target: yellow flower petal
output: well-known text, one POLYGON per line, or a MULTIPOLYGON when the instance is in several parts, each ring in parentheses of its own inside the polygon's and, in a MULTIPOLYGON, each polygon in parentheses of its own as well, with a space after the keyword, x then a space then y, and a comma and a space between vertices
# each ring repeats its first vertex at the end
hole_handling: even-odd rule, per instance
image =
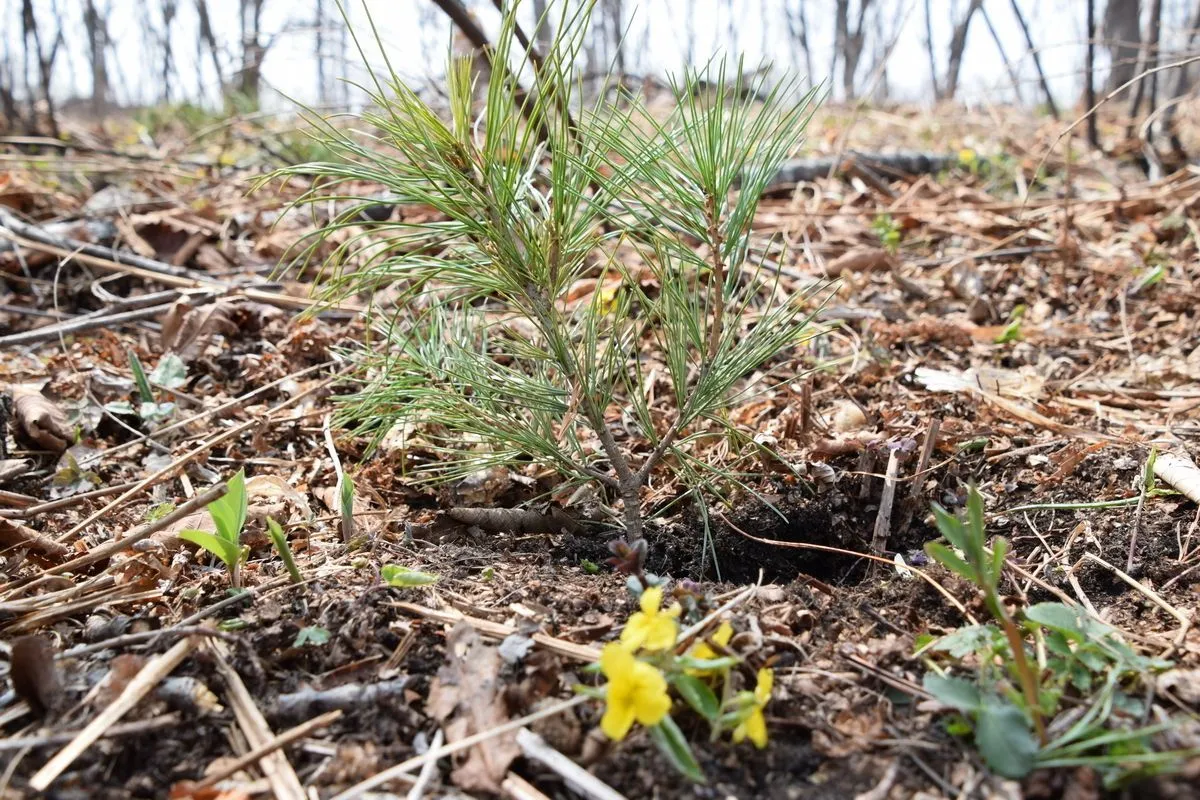
POLYGON ((676 621, 672 618, 660 615, 647 626, 646 636, 642 644, 643 649, 654 651, 669 649, 674 646, 677 637, 678 627, 676 621))
POLYGON ((617 703, 610 697, 606 710, 601 720, 601 729, 612 741, 620 741, 625 738, 633 724, 635 715, 634 706, 626 702, 617 703))
POLYGON ((670 709, 671 703, 665 678, 658 670, 648 664, 639 662, 635 667, 635 675, 636 693, 634 705, 634 713, 638 722, 645 726, 652 726, 661 722, 670 709))
POLYGON ((603 674, 611 680, 630 671, 636 663, 634 656, 627 650, 615 642, 610 642, 602 649, 599 661, 603 674))
POLYGON ((646 726, 657 725, 669 712, 671 705, 666 679, 658 669, 651 665, 636 659, 631 652, 619 643, 609 642, 601 652, 600 661, 601 669, 609 679, 606 689, 606 709, 601 721, 601 729, 611 740, 620 741, 627 735, 635 720, 646 726))
POLYGON ((661 587, 648 587, 643 592, 640 601, 640 607, 642 612, 649 616, 655 615, 659 611, 662 600, 662 591, 661 587))
POLYGON ((770 698, 773 687, 773 670, 766 668, 761 668, 757 674, 757 684, 755 690, 755 698, 760 708, 766 705, 770 698))
POLYGON ((745 735, 757 748, 761 749, 765 747, 768 741, 768 735, 764 716, 761 710, 757 709, 745 720, 742 726, 745 730, 745 735))
MULTIPOLYGON (((689 649, 687 655, 698 660, 712 660, 722 656, 709 645, 707 640, 700 640, 689 649)), ((733 636, 734 630, 732 626, 728 621, 724 621, 712 635, 708 638, 722 647, 726 647, 733 636)), ((685 671, 691 675, 699 677, 717 674, 720 670, 704 669, 689 669, 685 671)))

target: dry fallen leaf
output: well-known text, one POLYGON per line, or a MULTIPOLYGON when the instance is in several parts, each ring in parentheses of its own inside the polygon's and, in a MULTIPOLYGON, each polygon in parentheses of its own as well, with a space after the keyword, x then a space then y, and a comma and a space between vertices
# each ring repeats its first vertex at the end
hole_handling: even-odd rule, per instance
POLYGON ((895 259, 887 251, 880 248, 868 247, 855 247, 825 265, 825 270, 829 277, 836 277, 848 272, 858 273, 889 270, 895 267, 895 259))
MULTIPOLYGON (((508 718, 500 673, 502 662, 496 647, 485 644, 471 625, 459 622, 447 637, 447 664, 440 669, 429 690, 426 711, 442 723, 449 744, 471 735, 489 730, 507 722, 508 718)), ((497 793, 510 765, 521 753, 513 733, 490 738, 467 750, 463 759, 457 761, 451 778, 458 787, 466 791, 484 791, 497 793)))
POLYGON ((31 635, 18 638, 12 645, 10 660, 10 677, 15 693, 27 702, 35 712, 43 714, 58 707, 65 694, 58 669, 55 663, 55 647, 47 637, 31 635))
POLYGON ((58 453, 64 452, 74 438, 74 432, 69 424, 65 415, 55 404, 40 393, 25 393, 15 398, 14 405, 15 436, 30 446, 58 453))
POLYGON ((216 334, 230 336, 238 331, 238 327, 232 320, 233 304, 227 301, 220 301, 198 308, 191 305, 187 300, 182 299, 175 302, 161 320, 161 345, 163 352, 175 352, 186 361, 190 361, 203 352, 216 334))

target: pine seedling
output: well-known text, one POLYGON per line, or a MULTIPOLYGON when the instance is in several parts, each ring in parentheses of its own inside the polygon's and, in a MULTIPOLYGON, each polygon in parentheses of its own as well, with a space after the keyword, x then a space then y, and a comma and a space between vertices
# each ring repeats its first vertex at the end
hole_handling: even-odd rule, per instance
POLYGON ((518 46, 515 17, 519 3, 508 4, 494 48, 482 111, 474 113, 475 83, 468 59, 452 59, 448 71, 449 114, 441 116, 394 73, 376 77, 368 91, 375 109, 356 117, 372 135, 316 119, 325 142, 340 161, 285 169, 276 176, 320 175, 301 203, 336 201, 343 183, 365 181, 384 185, 398 205, 418 205, 435 212, 429 222, 381 222, 370 229, 389 244, 359 249, 364 234, 357 204, 315 234, 300 261, 307 262, 337 233, 342 240, 321 264, 324 297, 332 302, 389 285, 401 290, 394 307, 374 309, 373 342, 357 354, 362 369, 360 390, 343 403, 337 421, 378 441, 398 423, 415 424, 436 455, 417 465, 417 476, 448 481, 494 466, 534 462, 558 471, 568 483, 598 482, 622 502, 626 540, 636 543, 643 536, 642 492, 656 468, 669 469, 688 484, 721 474, 692 452, 705 436, 719 435, 729 407, 763 386, 750 380, 767 361, 816 335, 817 285, 797 294, 778 291, 777 276, 751 257, 750 231, 760 197, 786 157, 800 146, 815 98, 787 82, 770 90, 757 78, 718 63, 674 83, 680 105, 664 120, 637 106, 584 105, 575 73, 593 3, 559 4, 556 39, 536 62, 518 46), (651 409, 646 388, 650 380, 643 347, 663 354, 657 405, 651 409), (572 302, 586 279, 597 285, 590 302, 572 302), (630 419, 620 430, 611 420, 624 411, 630 419))

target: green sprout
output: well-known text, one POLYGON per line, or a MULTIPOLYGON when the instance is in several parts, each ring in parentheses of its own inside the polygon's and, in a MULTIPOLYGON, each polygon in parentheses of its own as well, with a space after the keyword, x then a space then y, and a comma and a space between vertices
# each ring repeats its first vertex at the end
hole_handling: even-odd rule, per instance
POLYGON ((926 543, 928 556, 980 588, 984 605, 996 623, 967 626, 939 639, 925 638, 917 652, 931 659, 923 687, 936 699, 961 715, 949 725, 951 732, 970 735, 990 769, 1008 778, 1022 778, 1038 767, 1090 765, 1099 770, 1108 786, 1116 786, 1149 772, 1177 768, 1188 752, 1154 752, 1151 737, 1174 726, 1170 723, 1148 726, 1139 723, 1148 712, 1144 698, 1129 690, 1144 676, 1171 666, 1169 662, 1140 656, 1110 627, 1079 609, 1055 602, 1036 603, 1015 614, 1009 611, 998 592, 1007 552, 1007 541, 997 536, 987 548, 982 495, 972 486, 969 492, 965 521, 934 505, 937 527, 948 543, 926 543), (961 667, 970 664, 978 673, 974 680, 952 675, 931 660, 940 653, 961 667))
POLYGON ((272 517, 267 518, 268 533, 276 550, 279 554, 291 579, 294 584, 299 584, 303 582, 303 578, 297 566, 285 533, 281 526, 272 517))
POLYGON ((998 344, 1004 344, 1019 341, 1023 338, 1021 327, 1023 318, 1027 310, 1027 306, 1023 304, 1019 304, 1015 306, 1010 314, 1010 321, 999 335, 993 340, 998 344))
POLYGON ((197 545, 214 555, 224 563, 229 571, 231 587, 240 588, 240 567, 248 555, 249 548, 240 544, 240 537, 246 521, 248 503, 243 469, 228 481, 226 494, 206 506, 216 530, 214 533, 193 529, 182 530, 179 534, 179 538, 197 545))
POLYGON ((435 583, 439 580, 439 575, 423 572, 395 564, 383 565, 380 573, 384 582, 390 586, 400 588, 404 588, 428 585, 435 583))
POLYGON ((881 245, 889 254, 896 254, 902 239, 902 229, 889 213, 876 216, 871 225, 872 230, 878 238, 881 245))

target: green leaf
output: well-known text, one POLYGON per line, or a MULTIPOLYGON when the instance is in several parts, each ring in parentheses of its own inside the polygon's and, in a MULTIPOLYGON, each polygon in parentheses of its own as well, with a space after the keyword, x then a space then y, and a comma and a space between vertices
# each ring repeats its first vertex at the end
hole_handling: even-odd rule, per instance
MULTIPOLYGON (((982 555, 986 534, 984 515, 984 505, 982 495, 975 486, 971 485, 968 492, 967 507, 967 548, 962 548, 968 555, 968 559, 974 559, 974 555, 982 555)), ((981 566, 983 562, 980 558, 976 559, 981 566)))
POLYGON ((706 779, 685 737, 672 718, 668 715, 658 724, 648 729, 652 740, 676 770, 695 783, 706 783, 706 779))
POLYGON ((173 353, 167 353, 158 363, 148 377, 150 382, 169 389, 176 389, 184 385, 187 380, 187 367, 181 358, 173 353))
POLYGON ((1080 624, 1080 616, 1078 612, 1062 603, 1054 602, 1043 602, 1025 608, 1024 616, 1026 620, 1036 623, 1048 629, 1056 632, 1074 641, 1082 641, 1085 637, 1084 631, 1080 624))
POLYGON ((158 402, 144 402, 139 404, 137 411, 138 416, 145 421, 151 423, 157 423, 162 422, 170 418, 174 413, 176 408, 176 404, 172 402, 156 403, 158 402))
POLYGON ((720 703, 711 688, 702 680, 694 676, 686 674, 678 674, 670 680, 682 698, 698 713, 710 722, 715 720, 720 714, 720 703))
POLYGON ((207 508, 217 530, 218 536, 235 545, 239 542, 241 533, 245 523, 248 505, 245 483, 244 469, 240 469, 228 482, 226 494, 208 505, 207 508))
POLYGON ((103 408, 107 412, 117 416, 131 416, 137 414, 131 402, 127 400, 114 401, 104 404, 103 408))
POLYGON ((128 350, 127 354, 134 377, 139 393, 140 398, 143 403, 154 403, 154 395, 140 360, 132 350, 128 350))
POLYGON ((1001 635, 999 629, 991 625, 966 625, 939 639, 931 645, 931 649, 941 652, 945 652, 954 658, 960 660, 972 654, 991 651, 997 639, 1001 635))
POLYGON ((935 673, 927 673, 923 679, 923 688, 937 700, 947 706, 966 712, 972 712, 980 710, 983 705, 983 699, 979 688, 972 682, 959 678, 939 675, 935 673))
POLYGON ((947 546, 938 542, 927 542, 924 548, 928 556, 943 566, 967 580, 973 583, 977 583, 977 576, 975 570, 947 546))
POLYGON ((341 520, 343 539, 347 541, 353 537, 354 529, 353 503, 355 490, 355 484, 349 475, 343 473, 339 485, 339 504, 341 520))
POLYGON ((741 660, 736 657, 722 657, 710 659, 702 659, 684 655, 676 658, 676 662, 680 667, 687 669, 700 670, 714 672, 724 670, 741 663, 741 660))
POLYGON ((962 521, 938 504, 934 503, 932 508, 938 530, 941 534, 954 548, 965 553, 968 552, 966 529, 962 521))
POLYGON ((984 759, 992 770, 1001 776, 1014 779, 1022 778, 1033 769, 1039 748, 1025 714, 1014 705, 991 699, 977 716, 975 736, 976 745, 984 759))
POLYGON ((382 579, 389 585, 395 587, 410 587, 428 585, 436 582, 440 579, 438 575, 415 570, 395 564, 389 564, 382 567, 381 572, 382 579))
POLYGON ((353 503, 355 491, 355 485, 353 479, 348 475, 343 474, 340 490, 340 511, 343 518, 349 518, 353 516, 353 503))
POLYGON ((203 531, 190 529, 179 532, 179 538, 197 545, 211 553, 221 560, 231 571, 241 558, 241 550, 237 545, 211 533, 203 531))
POLYGON ((584 573, 587 574, 594 575, 599 573, 601 569, 599 565, 586 559, 581 559, 580 566, 584 573))
POLYGON ((997 537, 993 540, 992 547, 992 557, 990 566, 989 585, 994 590, 998 585, 1003 573, 1003 569, 1008 548, 1008 541, 1002 537, 997 537))
POLYGON ((306 626, 299 631, 291 647, 298 648, 307 645, 314 645, 318 646, 327 643, 331 637, 330 631, 323 627, 317 626, 306 626))
POLYGON ((303 582, 303 578, 296 564, 285 533, 280 525, 271 517, 267 517, 268 533, 276 550, 279 554, 293 582, 298 584, 303 582))

